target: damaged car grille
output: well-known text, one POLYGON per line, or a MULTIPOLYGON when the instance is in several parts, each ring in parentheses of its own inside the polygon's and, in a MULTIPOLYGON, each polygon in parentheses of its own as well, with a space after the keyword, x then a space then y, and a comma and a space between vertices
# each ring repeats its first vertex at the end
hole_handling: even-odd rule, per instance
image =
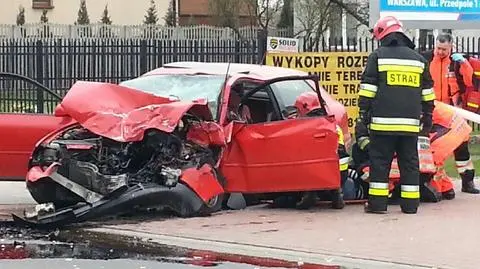
POLYGON ((180 127, 175 133, 166 133, 155 129, 147 130, 142 141, 134 142, 119 142, 96 135, 82 127, 79 126, 65 132, 57 138, 36 152, 32 161, 31 166, 47 167, 56 162, 61 164, 57 172, 61 175, 93 191, 103 195, 110 193, 124 185, 131 186, 140 183, 154 183, 172 188, 177 184, 183 170, 190 167, 198 167, 213 160, 212 151, 208 148, 186 141, 185 136, 180 127))

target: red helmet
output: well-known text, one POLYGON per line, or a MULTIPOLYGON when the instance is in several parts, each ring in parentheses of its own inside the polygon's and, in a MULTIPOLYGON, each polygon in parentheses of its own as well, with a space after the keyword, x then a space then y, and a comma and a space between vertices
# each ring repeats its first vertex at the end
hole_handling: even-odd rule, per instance
POLYGON ((394 32, 398 32, 403 33, 403 26, 402 22, 397 19, 396 17, 392 16, 385 16, 387 17, 380 18, 376 23, 374 27, 371 31, 372 32, 375 39, 380 40, 381 40, 387 35, 394 32))
POLYGON ((317 93, 316 93, 312 91, 308 91, 310 92, 305 92, 301 94, 297 97, 294 105, 295 105, 299 117, 305 116, 310 112, 315 109, 321 108, 317 93))

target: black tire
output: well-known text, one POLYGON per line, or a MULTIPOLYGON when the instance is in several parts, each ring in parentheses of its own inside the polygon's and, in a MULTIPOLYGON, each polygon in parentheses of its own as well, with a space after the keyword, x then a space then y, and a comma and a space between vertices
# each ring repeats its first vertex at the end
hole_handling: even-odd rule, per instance
POLYGON ((40 204, 52 202, 56 209, 62 208, 74 205, 80 202, 82 202, 82 198, 75 194, 48 178, 43 178, 35 182, 27 182, 27 188, 30 193, 32 197, 36 202, 40 204))
POLYGON ((288 208, 292 209, 296 207, 296 204, 299 198, 298 199, 297 195, 281 195, 279 196, 274 198, 273 200, 272 207, 275 208, 288 208))
POLYGON ((313 191, 302 192, 297 198, 297 201, 295 207, 298 209, 302 210, 306 210, 311 208, 315 206, 317 202, 317 192, 313 191))

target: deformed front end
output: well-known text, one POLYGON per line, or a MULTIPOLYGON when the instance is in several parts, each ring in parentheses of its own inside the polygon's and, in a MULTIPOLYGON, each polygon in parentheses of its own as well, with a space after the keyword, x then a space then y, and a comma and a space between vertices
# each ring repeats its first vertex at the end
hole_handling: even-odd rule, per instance
MULTIPOLYGON (((115 129, 124 135, 122 139, 107 126, 116 126, 112 123, 102 128, 91 126, 102 122, 97 113, 96 122, 86 120, 61 130, 42 143, 35 149, 30 161, 27 177, 27 187, 34 199, 40 204, 34 212, 26 212, 24 217, 14 216, 16 220, 36 225, 59 225, 82 221, 106 215, 123 213, 139 208, 161 208, 169 210, 182 217, 188 217, 208 214, 220 210, 223 202, 223 179, 216 166, 225 143, 223 131, 216 123, 204 120, 190 112, 191 105, 186 107, 180 115, 178 122, 169 130, 163 130, 151 124, 153 118, 159 115, 147 115, 141 114, 141 118, 149 120, 150 125, 138 121, 139 111, 146 113, 155 113, 155 109, 139 108, 123 115, 115 129), (130 139, 125 139, 124 131, 129 128, 139 134, 130 139), (137 119, 135 127, 130 124, 137 119)), ((178 104, 169 103, 165 105, 178 106, 178 104)))

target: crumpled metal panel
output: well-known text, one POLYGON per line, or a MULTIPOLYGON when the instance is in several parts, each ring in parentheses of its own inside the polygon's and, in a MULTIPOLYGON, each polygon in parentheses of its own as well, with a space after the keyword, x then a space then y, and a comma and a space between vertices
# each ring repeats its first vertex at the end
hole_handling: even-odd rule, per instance
POLYGON ((172 132, 176 127, 179 121, 186 112, 189 111, 207 120, 211 120, 212 116, 205 100, 201 100, 193 102, 178 101, 149 94, 141 91, 118 85, 106 83, 90 82, 81 81, 74 84, 55 111, 55 116, 64 116, 68 115, 81 124, 85 128, 96 134, 121 142, 126 142, 139 141, 143 139, 144 131, 148 129, 157 129, 166 132, 172 132))

